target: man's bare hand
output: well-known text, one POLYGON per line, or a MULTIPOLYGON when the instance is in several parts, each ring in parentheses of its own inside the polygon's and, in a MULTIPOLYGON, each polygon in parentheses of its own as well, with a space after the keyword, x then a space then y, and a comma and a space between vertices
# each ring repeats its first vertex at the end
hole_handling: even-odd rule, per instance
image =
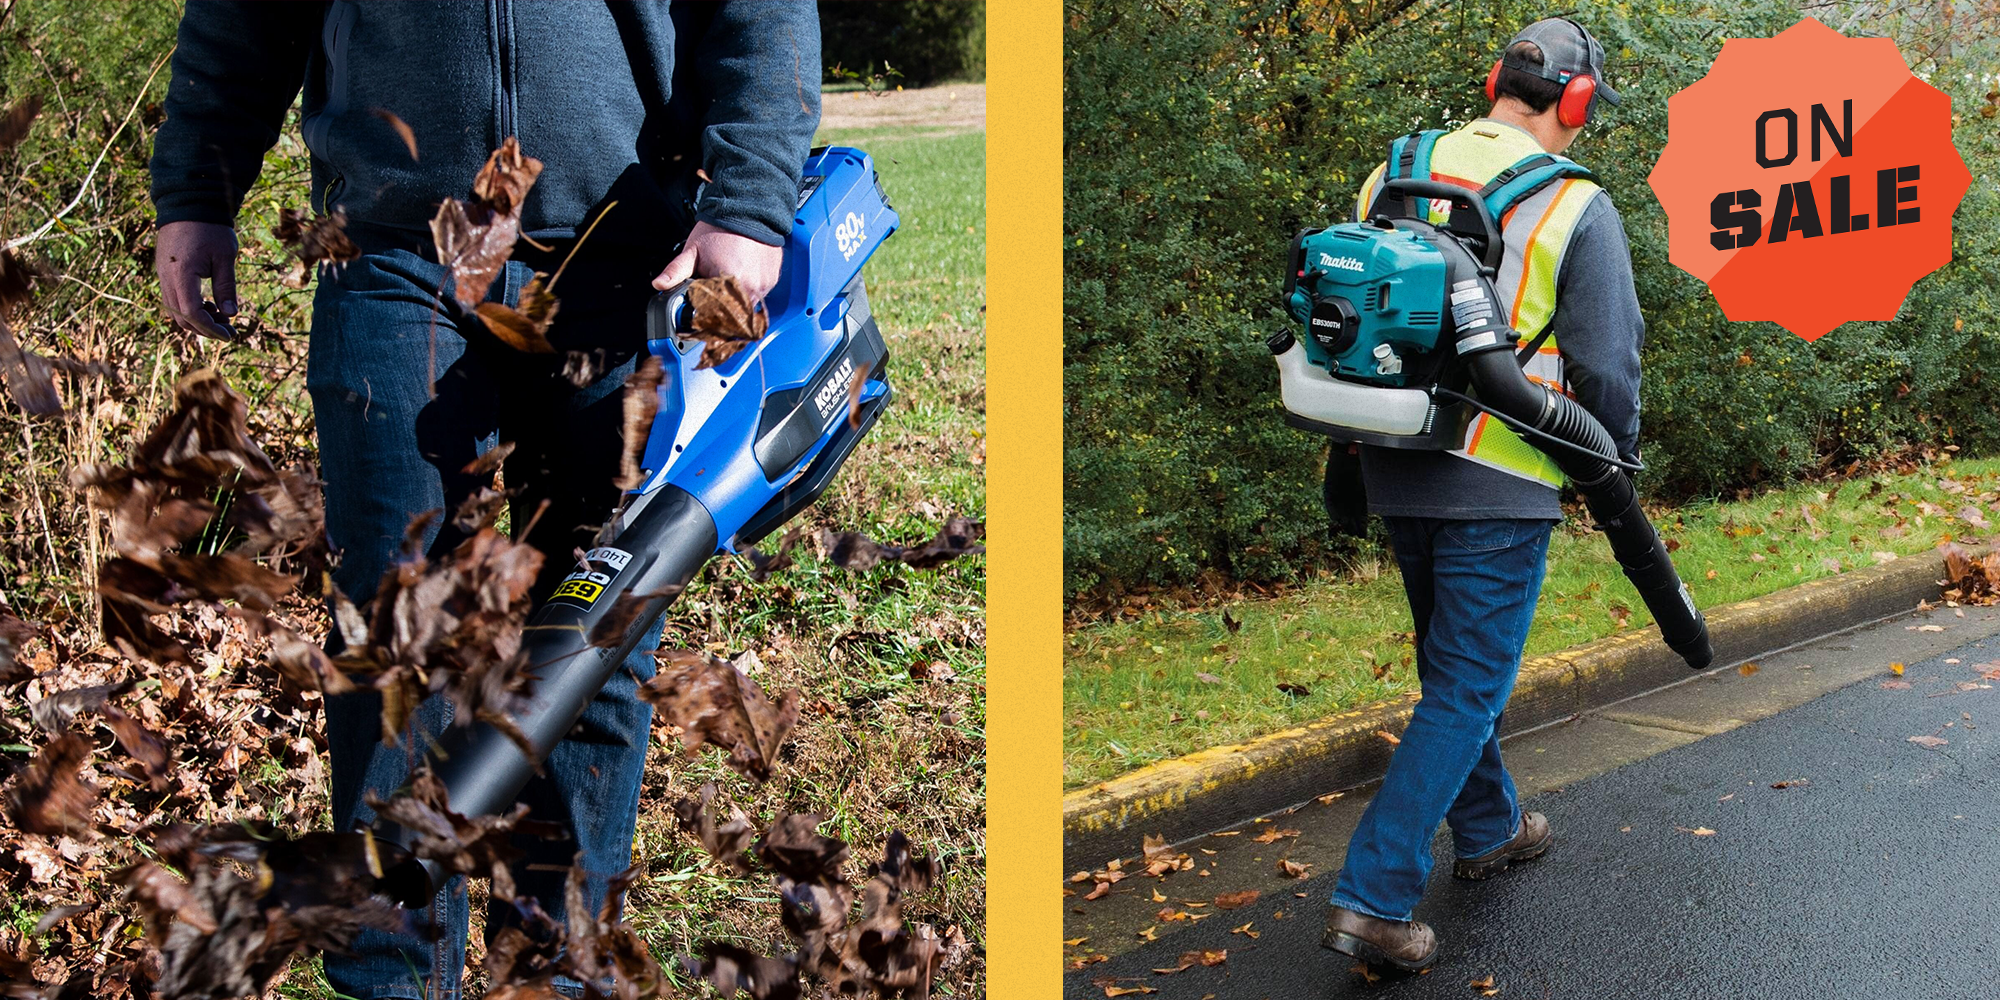
POLYGON ((715 277, 734 275, 752 302, 760 301, 775 285, 779 277, 783 254, 782 247, 770 246, 699 221, 691 232, 682 250, 652 282, 654 288, 663 291, 693 277, 715 277))
POLYGON ((192 221, 176 221, 160 227, 156 239, 155 263, 164 305, 177 326, 191 333, 226 340, 241 339, 227 325, 227 319, 237 314, 234 265, 238 247, 235 231, 229 226, 192 221), (210 281, 212 299, 203 300, 202 280, 210 281))

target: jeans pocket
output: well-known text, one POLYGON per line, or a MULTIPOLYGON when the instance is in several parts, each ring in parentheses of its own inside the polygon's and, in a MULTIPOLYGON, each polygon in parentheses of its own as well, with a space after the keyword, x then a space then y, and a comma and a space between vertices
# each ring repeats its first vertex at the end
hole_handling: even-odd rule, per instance
POLYGON ((1502 519, 1456 520, 1446 524, 1441 533, 1450 546, 1458 551, 1475 553, 1500 551, 1513 547, 1516 536, 1516 521, 1502 519))

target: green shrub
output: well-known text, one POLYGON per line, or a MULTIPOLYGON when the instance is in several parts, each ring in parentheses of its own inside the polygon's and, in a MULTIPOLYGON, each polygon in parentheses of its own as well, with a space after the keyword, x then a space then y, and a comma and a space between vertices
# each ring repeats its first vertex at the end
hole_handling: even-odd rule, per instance
MULTIPOLYGON (((1327 525, 1319 494, 1325 442, 1285 426, 1264 337, 1284 323, 1275 306, 1284 248, 1294 230, 1345 216, 1358 184, 1396 134, 1463 122, 1487 110, 1479 87, 1496 49, 1542 7, 1510 2, 1118 2, 1069 0, 1065 46, 1065 574, 1069 593, 1183 582, 1208 569, 1247 579, 1281 578, 1313 565, 1323 553, 1327 525)), ((2000 448, 2000 421, 1985 372, 2000 360, 2000 195, 1977 183, 1956 215, 1956 261, 1918 284, 1895 322, 1850 324, 1810 345, 1771 323, 1728 323, 1703 285, 1667 262, 1665 218, 1644 179, 1666 141, 1667 97, 1703 75, 1725 37, 1774 34, 1798 20, 1797 8, 1777 0, 1749 0, 1722 8, 1656 1, 1632 4, 1589 2, 1575 15, 1605 42, 1624 104, 1588 130, 1571 153, 1598 170, 1625 218, 1648 329, 1643 390, 1645 491, 1665 501, 1717 493, 1918 442, 2000 448)), ((1982 103, 1994 52, 1966 47, 1950 70, 1928 74, 1965 109, 1982 103)), ((1975 177, 1991 177, 2000 160, 1990 119, 1963 114, 1956 140, 1975 177)))
POLYGON ((865 75, 883 72, 886 65, 902 75, 895 81, 912 87, 951 80, 982 80, 985 73, 985 5, 983 0, 902 0, 893 4, 868 0, 820 0, 819 8, 821 20, 823 63, 829 70, 827 82, 839 82, 830 71, 835 67, 865 75))

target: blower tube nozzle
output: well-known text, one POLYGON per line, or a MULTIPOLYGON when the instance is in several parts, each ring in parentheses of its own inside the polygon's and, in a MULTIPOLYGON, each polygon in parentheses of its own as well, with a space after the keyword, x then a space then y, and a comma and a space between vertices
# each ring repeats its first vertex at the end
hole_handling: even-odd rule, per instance
MULTIPOLYGON (((1574 399, 1529 380, 1514 358, 1519 336, 1505 324, 1506 313, 1478 265, 1459 241, 1442 234, 1434 242, 1446 256, 1458 352, 1482 403, 1548 435, 1572 443, 1598 456, 1615 456, 1615 445, 1607 429, 1574 399)), ((1591 457, 1574 449, 1543 448, 1573 482, 1608 540, 1621 567, 1658 623, 1665 643, 1697 671, 1712 665, 1713 654, 1705 620, 1674 568, 1665 547, 1641 509, 1630 475, 1601 457, 1591 457)))

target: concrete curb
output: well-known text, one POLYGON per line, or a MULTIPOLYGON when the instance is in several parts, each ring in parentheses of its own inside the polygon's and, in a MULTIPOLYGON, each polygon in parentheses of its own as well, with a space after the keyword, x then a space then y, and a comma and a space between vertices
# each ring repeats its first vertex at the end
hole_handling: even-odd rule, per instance
MULTIPOLYGON (((1143 834, 1163 835, 1172 843, 1304 802, 1313 796, 1374 781, 1385 771, 1393 747, 1376 732, 1400 733, 1409 720, 1416 695, 1373 704, 1237 744, 1221 746, 1158 763, 1064 795, 1064 870, 1096 868, 1110 859, 1137 855, 1143 834)), ((1803 584, 1759 598, 1705 610, 1718 667, 1725 667, 1913 609, 1919 601, 1938 598, 1944 573, 1942 554, 1933 551, 1803 584)), ((1501 725, 1503 738, 1690 677, 1686 664, 1659 640, 1657 628, 1649 627, 1525 661, 1501 725)))

